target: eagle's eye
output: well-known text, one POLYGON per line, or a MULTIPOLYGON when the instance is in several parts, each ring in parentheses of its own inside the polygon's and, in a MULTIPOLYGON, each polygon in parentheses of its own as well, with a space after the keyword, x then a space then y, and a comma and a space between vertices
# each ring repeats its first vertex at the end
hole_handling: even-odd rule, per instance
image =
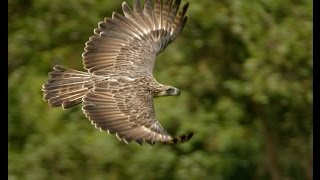
POLYGON ((173 88, 169 88, 165 91, 169 94, 171 94, 175 92, 175 89, 173 88))

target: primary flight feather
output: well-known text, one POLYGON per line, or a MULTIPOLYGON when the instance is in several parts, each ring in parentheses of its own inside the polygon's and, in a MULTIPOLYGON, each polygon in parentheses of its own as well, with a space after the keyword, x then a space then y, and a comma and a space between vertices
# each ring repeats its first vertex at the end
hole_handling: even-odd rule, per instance
POLYGON ((145 0, 144 6, 142 7, 140 0, 134 0, 132 10, 125 1, 122 4, 123 15, 113 12, 112 18, 106 18, 102 21, 98 23, 98 28, 94 29, 94 35, 90 37, 84 48, 85 52, 82 54, 84 67, 89 72, 84 72, 66 68, 57 65, 53 67, 53 71, 49 73, 49 79, 42 87, 44 99, 53 107, 61 107, 66 109, 82 103, 82 108, 84 113, 96 128, 103 130, 115 135, 121 140, 128 142, 135 141, 141 144, 145 142, 152 144, 159 142, 170 144, 187 141, 192 137, 192 133, 176 137, 171 136, 160 124, 156 119, 153 103, 153 98, 155 97, 180 95, 179 89, 171 86, 160 84, 153 76, 153 70, 157 54, 161 53, 167 46, 179 36, 187 20, 186 12, 188 7, 188 2, 179 10, 180 4, 180 0, 145 0))

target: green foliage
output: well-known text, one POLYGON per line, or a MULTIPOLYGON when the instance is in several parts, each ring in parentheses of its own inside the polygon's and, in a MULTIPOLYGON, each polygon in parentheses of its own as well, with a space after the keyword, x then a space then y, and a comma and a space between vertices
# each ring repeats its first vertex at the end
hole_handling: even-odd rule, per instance
POLYGON ((195 136, 187 143, 174 146, 166 146, 158 144, 153 147, 146 145, 140 146, 134 143, 127 145, 111 136, 94 129, 82 113, 80 106, 67 110, 51 108, 42 100, 41 87, 53 65, 58 64, 77 69, 82 69, 81 54, 85 43, 93 33, 93 28, 105 17, 110 17, 113 11, 121 12, 121 1, 101 0, 90 1, 82 0, 55 1, 33 0, 10 0, 9 5, 9 74, 8 115, 9 119, 8 146, 9 162, 8 179, 17 179, 215 179, 219 180, 240 179, 312 179, 312 96, 312 1, 265 0, 261 1, 191 0, 188 12, 189 19, 181 36, 159 56, 155 68, 155 77, 164 84, 170 84, 182 90, 181 97, 170 97, 155 99, 155 106, 158 119, 169 132, 177 135, 193 129, 195 136))

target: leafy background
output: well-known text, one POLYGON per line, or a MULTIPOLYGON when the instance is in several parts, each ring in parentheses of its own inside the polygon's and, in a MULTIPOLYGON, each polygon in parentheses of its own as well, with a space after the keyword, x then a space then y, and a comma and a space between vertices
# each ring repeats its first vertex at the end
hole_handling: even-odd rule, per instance
POLYGON ((170 97, 155 99, 155 105, 158 119, 169 132, 177 135, 193 129, 195 136, 187 143, 174 146, 166 146, 158 144, 153 147, 134 143, 127 145, 117 140, 115 136, 108 135, 93 128, 83 114, 80 106, 65 111, 60 108, 51 108, 42 99, 41 87, 53 65, 57 64, 82 70, 81 54, 85 43, 92 34, 98 22, 106 16, 110 17, 113 11, 121 12, 121 0, 57 0, 53 1, 39 0, 9 0, 8 4, 9 8, 9 50, 8 115, 9 119, 8 146, 8 176, 9 180, 22 179, 185 179, 214 179, 218 180, 239 179, 271 179, 275 180, 286 179, 312 179, 312 105, 313 101, 312 80, 312 0, 264 0, 258 1, 244 0, 240 1, 222 0, 189 0, 190 6, 188 11, 189 19, 181 36, 162 53, 158 57, 154 76, 162 83, 172 85, 182 90, 181 97, 170 97))

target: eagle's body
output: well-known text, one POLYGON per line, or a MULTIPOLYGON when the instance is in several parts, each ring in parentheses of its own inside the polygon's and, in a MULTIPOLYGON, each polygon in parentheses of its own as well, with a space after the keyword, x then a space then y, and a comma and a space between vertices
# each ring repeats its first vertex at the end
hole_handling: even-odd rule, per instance
POLYGON ((49 80, 43 85, 44 99, 48 101, 51 106, 56 107, 62 107, 66 109, 82 103, 84 112, 89 119, 97 128, 107 131, 112 134, 116 134, 119 139, 128 142, 134 140, 139 143, 146 142, 153 144, 156 142, 171 143, 188 141, 191 138, 192 134, 182 136, 175 138, 165 131, 156 119, 153 103, 153 97, 180 95, 179 89, 171 86, 160 84, 153 76, 153 72, 156 56, 166 48, 168 44, 174 40, 181 32, 187 20, 186 12, 188 4, 183 7, 182 11, 178 12, 180 0, 163 0, 156 0, 152 8, 152 0, 146 0, 143 9, 139 0, 134 1, 133 10, 123 1, 122 8, 125 16, 113 12, 112 18, 105 18, 94 31, 95 35, 90 37, 86 44, 85 51, 82 55, 84 66, 89 72, 84 72, 65 68, 58 65, 54 66, 54 71, 49 73, 49 80))

